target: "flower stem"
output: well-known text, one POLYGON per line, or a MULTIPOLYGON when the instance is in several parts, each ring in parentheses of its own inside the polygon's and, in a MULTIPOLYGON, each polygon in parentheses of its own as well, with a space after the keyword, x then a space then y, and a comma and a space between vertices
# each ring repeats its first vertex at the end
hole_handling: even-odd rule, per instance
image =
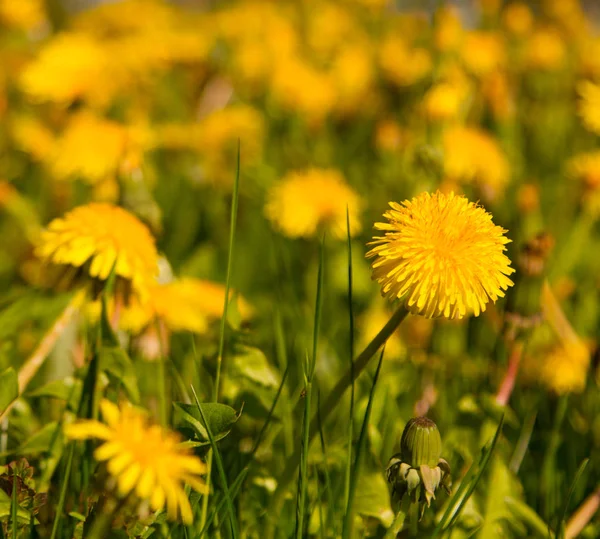
MULTIPOLYGON (((328 416, 338 405, 345 392, 352 385, 352 380, 357 378, 366 367, 379 348, 383 345, 406 317, 409 312, 402 303, 386 324, 367 346, 356 358, 351 366, 340 378, 321 407, 320 413, 323 424, 328 416)), ((283 504, 285 492, 296 473, 301 457, 300 443, 294 452, 289 458, 279 480, 278 485, 271 500, 268 515, 279 515, 283 504)), ((318 431, 318 411, 314 412, 310 426, 310 438, 318 431)), ((267 526, 265 537, 268 539, 274 536, 274 525, 277 520, 271 520, 267 526)))
POLYGON ((410 498, 406 493, 402 499, 400 507, 392 524, 388 529, 383 539, 395 539, 402 529, 410 506, 410 498))

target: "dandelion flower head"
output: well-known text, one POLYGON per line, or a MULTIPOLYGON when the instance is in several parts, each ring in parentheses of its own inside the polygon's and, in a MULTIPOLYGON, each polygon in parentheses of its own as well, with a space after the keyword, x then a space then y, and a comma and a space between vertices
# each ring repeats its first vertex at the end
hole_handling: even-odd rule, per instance
POLYGON ((78 268, 85 266, 89 275, 94 279, 107 280, 114 266, 116 275, 132 283, 134 290, 143 294, 158 272, 158 256, 153 238, 148 228, 134 216, 122 208, 106 203, 92 203, 74 208, 63 217, 54 219, 42 233, 36 252, 37 256, 50 263, 78 268))
POLYGON ((100 405, 104 422, 93 420, 84 420, 65 426, 65 433, 69 438, 78 440, 97 439, 104 441, 93 453, 96 460, 107 463, 107 469, 110 475, 116 479, 118 493, 123 498, 134 492, 142 500, 148 500, 153 510, 160 510, 166 505, 168 517, 174 520, 179 516, 187 525, 193 521, 193 513, 187 496, 183 488, 184 481, 199 492, 206 492, 206 484, 199 475, 206 473, 206 465, 188 450, 180 445, 180 440, 176 434, 157 425, 150 425, 145 415, 128 404, 118 407, 107 399, 103 399, 100 405))
POLYGON ((589 353, 581 342, 579 345, 564 346, 558 345, 549 352, 544 359, 538 374, 543 384, 557 394, 561 395, 568 393, 581 393, 585 388, 587 376, 587 372, 589 368, 589 353))
POLYGON ((600 134, 600 86, 590 81, 584 81, 578 85, 578 92, 581 98, 579 104, 579 114, 582 119, 583 123, 588 130, 596 134, 600 134))
POLYGON ((348 208, 352 235, 360 231, 360 222, 358 217, 362 203, 357 193, 347 185, 341 173, 332 169, 314 169, 291 172, 271 188, 265 208, 266 217, 282 232, 289 237, 308 237, 316 235, 323 225, 335 238, 343 238, 347 235, 346 208, 348 208))
POLYGON ((366 257, 373 258, 373 277, 382 287, 382 295, 394 298, 404 298, 410 312, 428 317, 461 318, 472 312, 475 316, 486 310, 488 301, 495 302, 513 282, 508 277, 514 270, 504 252, 510 240, 503 235, 506 231, 492 222, 492 216, 481 207, 462 196, 425 193, 400 204, 391 201, 390 208, 384 215, 388 222, 375 224, 375 229, 386 232, 384 236, 376 236, 366 257))

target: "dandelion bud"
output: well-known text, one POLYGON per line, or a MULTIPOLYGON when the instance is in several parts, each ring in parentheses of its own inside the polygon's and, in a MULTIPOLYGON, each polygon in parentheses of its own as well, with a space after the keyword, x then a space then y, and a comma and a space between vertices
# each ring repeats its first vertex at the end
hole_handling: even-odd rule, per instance
POLYGON ((430 467, 436 467, 441 456, 441 438, 436 424, 431 420, 425 417, 418 417, 409 420, 403 432, 401 440, 401 449, 402 461, 407 463, 415 469, 424 464, 430 467))

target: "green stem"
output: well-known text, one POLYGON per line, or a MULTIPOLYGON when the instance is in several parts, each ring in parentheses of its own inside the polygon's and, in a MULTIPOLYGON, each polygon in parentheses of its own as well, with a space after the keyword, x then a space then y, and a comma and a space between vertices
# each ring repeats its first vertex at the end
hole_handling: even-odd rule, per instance
MULTIPOLYGON (((409 313, 402 303, 386 324, 354 361, 351 368, 344 373, 331 391, 321 410, 321 419, 324 425, 327 417, 338 405, 346 390, 351 386, 353 379, 355 380, 366 367, 379 348, 383 345, 409 313)), ((284 495, 290 483, 293 479, 300 462, 302 448, 298 447, 288 460, 286 466, 281 475, 276 489, 271 500, 268 514, 273 516, 266 529, 265 537, 269 539, 274 536, 274 525, 283 505, 284 495)), ((315 411, 311 422, 309 439, 318 429, 319 417, 315 411)))
POLYGON ((404 525, 405 520, 408 513, 411 502, 409 496, 405 494, 402 499, 402 501, 398 512, 392 524, 385 534, 384 539, 395 539, 402 529, 404 525))

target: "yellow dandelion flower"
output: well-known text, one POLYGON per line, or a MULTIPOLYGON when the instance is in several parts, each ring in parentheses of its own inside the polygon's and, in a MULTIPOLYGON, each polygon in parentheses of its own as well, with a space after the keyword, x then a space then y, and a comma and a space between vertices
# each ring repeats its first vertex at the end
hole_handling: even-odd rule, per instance
POLYGON ((391 36, 383 40, 379 53, 379 61, 382 69, 387 79, 399 86, 409 86, 416 83, 427 75, 431 71, 432 62, 430 54, 426 49, 409 46, 404 40, 396 36, 391 36))
POLYGON ((526 44, 525 55, 525 63, 527 67, 535 69, 546 70, 557 70, 564 66, 566 59, 566 51, 564 42, 557 30, 549 29, 539 29, 534 32, 528 40, 526 44))
MULTIPOLYGON (((165 284, 157 284, 151 287, 144 301, 138 300, 133 302, 123 309, 119 322, 121 328, 132 333, 139 333, 157 319, 162 321, 168 329, 175 332, 182 331, 188 331, 196 333, 204 333, 208 328, 210 322, 218 319, 222 316, 225 296, 225 286, 219 283, 188 277, 184 277, 165 284)), ((252 309, 248 302, 242 297, 237 297, 237 307, 242 319, 247 319, 251 317, 252 309)), ((234 297, 235 291, 230 289, 230 300, 234 297)))
POLYGON ((57 179, 63 179, 79 177, 90 183, 95 183, 111 175, 115 174, 124 157, 127 143, 127 130, 123 125, 100 117, 90 112, 85 111, 77 114, 71 119, 65 130, 59 138, 49 164, 52 172, 57 179))
POLYGON ((563 346, 559 345, 554 348, 544 357, 539 374, 542 383, 551 390, 560 395, 567 393, 581 393, 585 388, 589 363, 589 354, 583 343, 578 346, 563 346))
POLYGON ((505 7, 502 17, 505 28, 514 35, 519 36, 524 36, 530 31, 533 25, 533 15, 528 5, 522 2, 513 2, 505 7))
POLYGON ((463 32, 462 24, 459 16, 455 8, 447 5, 437 11, 435 18, 434 38, 434 42, 437 49, 442 52, 447 52, 456 49, 460 42, 463 32))
POLYGON ((442 82, 435 85, 428 90, 423 99, 423 106, 425 114, 429 119, 436 121, 443 121, 455 119, 459 116, 462 107, 468 96, 466 85, 460 83, 448 82, 442 82))
POLYGON ((332 73, 337 89, 338 98, 337 107, 343 112, 348 112, 358 110, 364 111, 367 101, 366 99, 372 89, 374 78, 373 65, 366 45, 348 45, 336 56, 332 68, 332 73))
POLYGON ((40 121, 32 116, 18 116, 12 122, 10 126, 11 134, 17 146, 23 151, 27 153, 36 161, 45 161, 49 159, 55 150, 56 141, 54 135, 51 130, 40 121))
POLYGON ((571 176, 582 181, 587 189, 596 190, 600 188, 600 151, 595 151, 577 155, 570 160, 567 165, 568 171, 571 176))
POLYGON ((46 22, 45 12, 45 8, 43 0, 21 0, 17 1, 11 0, 0 0, 0 20, 8 26, 18 28, 25 30, 30 30, 40 26, 46 22))
POLYGON ((312 237, 323 227, 336 238, 343 238, 347 235, 346 214, 347 206, 349 212, 351 233, 356 235, 360 230, 359 213, 362 205, 359 196, 346 183, 341 173, 332 169, 311 169, 304 171, 298 171, 289 173, 269 191, 265 208, 265 215, 281 232, 290 237, 312 237))
POLYGON ((372 264, 374 278, 382 287, 382 295, 394 298, 404 298, 406 306, 410 312, 428 317, 461 318, 471 313, 477 316, 486 309, 487 303, 505 295, 503 291, 513 284, 507 276, 514 272, 504 252, 510 240, 504 236, 505 230, 493 224, 491 215, 481 207, 462 196, 438 193, 432 194, 424 193, 401 204, 390 202, 391 209, 383 215, 389 222, 375 224, 375 229, 385 231, 385 236, 374 236, 373 247, 366 256, 375 259, 372 264))
POLYGON ((274 66, 271 84, 271 92, 275 99, 285 108, 306 117, 310 123, 320 123, 334 107, 336 102, 336 93, 333 78, 327 73, 317 69, 300 58, 287 58, 280 61, 274 66))
POLYGON ((90 97, 93 101, 105 103, 108 97, 108 89, 113 83, 112 77, 107 75, 110 64, 114 61, 98 41, 87 35, 75 33, 63 33, 51 40, 41 51, 38 57, 24 69, 21 75, 21 85, 26 94, 36 101, 52 101, 67 104, 78 98, 90 97))
POLYGON ((600 134, 600 86, 590 81, 584 81, 578 85, 578 92, 581 98, 579 102, 579 114, 586 128, 596 134, 600 134))
POLYGON ((114 266, 116 275, 131 282, 137 292, 144 294, 149 283, 153 282, 158 271, 158 257, 154 240, 148 228, 134 216, 122 208, 105 203, 91 203, 74 208, 63 217, 54 219, 41 234, 40 241, 36 248, 36 255, 49 263, 77 268, 85 266, 87 273, 94 279, 107 280, 114 266))
POLYGON ((104 422, 93 420, 82 420, 66 426, 65 433, 69 438, 77 440, 98 439, 105 442, 94 451, 95 460, 106 463, 108 473, 116 479, 118 495, 125 497, 134 492, 139 499, 149 501, 151 508, 156 511, 161 510, 166 505, 168 517, 174 520, 180 516, 183 522, 190 524, 193 520, 193 511, 183 488, 185 482, 202 494, 207 491, 206 484, 200 476, 206 473, 206 465, 188 449, 181 446, 178 435, 157 425, 151 425, 142 411, 137 410, 127 403, 118 407, 107 399, 103 399, 100 404, 102 415, 104 422))
POLYGON ((467 69, 476 76, 482 77, 487 75, 502 67, 505 63, 505 51, 504 44, 500 36, 494 32, 472 31, 465 36, 461 53, 463 61, 467 69))
POLYGON ((444 159, 444 169, 447 176, 452 179, 475 183, 490 190, 494 194, 498 191, 502 191, 509 179, 509 164, 497 141, 484 131, 474 127, 455 126, 445 131, 443 137, 444 159))

